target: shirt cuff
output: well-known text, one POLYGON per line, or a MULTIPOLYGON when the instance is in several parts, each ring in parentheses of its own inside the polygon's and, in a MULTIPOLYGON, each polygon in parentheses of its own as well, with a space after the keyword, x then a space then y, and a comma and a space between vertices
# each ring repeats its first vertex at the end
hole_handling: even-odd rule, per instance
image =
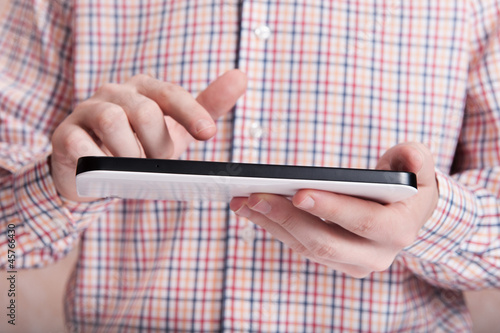
POLYGON ((479 205, 478 200, 473 192, 454 180, 449 176, 436 169, 436 176, 439 192, 439 196, 437 206, 431 217, 424 225, 420 231, 415 242, 404 250, 403 255, 418 258, 419 261, 436 262, 441 262, 451 256, 455 255, 460 251, 460 247, 473 231, 479 219, 478 209, 479 205))
POLYGON ((14 191, 17 211, 24 231, 31 234, 32 244, 41 242, 46 247, 53 246, 57 241, 67 237, 76 238, 77 234, 84 229, 101 214, 105 211, 111 200, 105 199, 87 203, 82 203, 70 201, 59 196, 51 175, 47 155, 33 164, 27 166, 14 176, 14 191))

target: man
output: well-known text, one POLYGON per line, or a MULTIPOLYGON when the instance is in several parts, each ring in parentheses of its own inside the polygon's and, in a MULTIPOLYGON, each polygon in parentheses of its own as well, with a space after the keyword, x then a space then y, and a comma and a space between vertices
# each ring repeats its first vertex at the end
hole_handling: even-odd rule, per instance
MULTIPOLYGON (((442 331, 457 332, 470 330, 470 320, 460 290, 499 286, 500 266, 500 109, 497 86, 499 76, 498 1, 428 3, 395 1, 366 2, 144 1, 126 2, 12 2, 2 18, 1 126, 1 225, 16 225, 17 267, 38 267, 60 259, 81 238, 80 258, 67 290, 67 320, 73 331, 283 331, 442 331), (372 168, 412 171, 417 174, 419 193, 406 201, 385 205, 327 192, 300 190, 291 200, 275 195, 255 194, 247 198, 234 198, 231 203, 82 199, 75 194, 74 171, 78 156, 103 155, 372 168)), ((7 248, 7 234, 2 236, 2 248, 7 248)))

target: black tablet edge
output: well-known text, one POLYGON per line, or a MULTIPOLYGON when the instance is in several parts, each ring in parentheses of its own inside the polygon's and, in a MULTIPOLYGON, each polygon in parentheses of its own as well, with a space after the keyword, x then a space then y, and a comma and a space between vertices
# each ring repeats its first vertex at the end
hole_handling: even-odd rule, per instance
POLYGON ((224 176, 293 179, 324 181, 336 181, 370 183, 382 183, 409 186, 417 188, 416 174, 410 172, 378 170, 368 169, 356 169, 329 167, 295 166, 270 164, 260 164, 229 162, 216 162, 158 159, 118 157, 85 156, 78 159, 76 174, 92 171, 102 170, 102 171, 162 173, 203 175, 208 176, 224 176))

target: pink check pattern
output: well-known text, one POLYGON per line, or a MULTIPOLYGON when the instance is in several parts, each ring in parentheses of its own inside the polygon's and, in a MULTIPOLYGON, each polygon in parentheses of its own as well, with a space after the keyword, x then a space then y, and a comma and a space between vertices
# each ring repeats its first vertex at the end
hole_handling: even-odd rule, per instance
MULTIPOLYGON (((495 0, 445 1, 303 1, 204 0, 200 1, 147 0, 113 1, 70 0, 38 1, 7 1, 0 15, 0 193, 1 253, 7 253, 7 224, 16 224, 17 268, 41 267, 59 259, 80 242, 80 256, 66 296, 68 329, 77 332, 222 332, 323 332, 328 331, 417 332, 467 332, 471 323, 460 290, 500 286, 500 2, 495 0), (84 205, 69 201, 57 195, 49 170, 50 140, 55 127, 70 113, 75 104, 91 96, 105 82, 121 82, 140 72, 178 84, 196 94, 221 73, 237 66, 249 76, 249 89, 230 114, 218 122, 218 135, 208 142, 192 144, 183 159, 372 168, 385 150, 403 141, 425 142, 434 153, 440 194, 438 207, 414 244, 403 251, 387 271, 374 273, 364 279, 355 279, 302 258, 249 221, 235 217, 226 204, 203 202, 180 202, 125 200, 103 200, 84 205), (269 27, 270 35, 262 36, 262 27, 269 27)), ((0 266, 6 267, 7 255, 0 255, 0 266)))

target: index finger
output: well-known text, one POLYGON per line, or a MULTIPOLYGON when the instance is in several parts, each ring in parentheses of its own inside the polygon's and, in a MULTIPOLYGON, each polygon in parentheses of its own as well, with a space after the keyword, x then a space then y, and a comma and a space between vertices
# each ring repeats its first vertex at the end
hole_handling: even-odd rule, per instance
POLYGON ((145 75, 141 75, 132 79, 138 92, 155 101, 166 115, 170 116, 184 127, 195 139, 202 140, 207 140, 215 134, 216 130, 214 120, 218 118, 230 110, 237 100, 246 90, 247 80, 245 74, 238 70, 231 70, 220 76, 215 80, 195 99, 190 93, 180 86, 170 83, 161 81, 145 75))
POLYGON ((214 121, 206 109, 196 101, 194 97, 187 91, 183 88, 177 85, 167 82, 162 81, 146 75, 139 75, 130 80, 139 93, 156 102, 159 106, 165 115, 169 116, 182 125, 195 139, 202 140, 206 140, 210 138, 214 135, 216 130, 214 121))

